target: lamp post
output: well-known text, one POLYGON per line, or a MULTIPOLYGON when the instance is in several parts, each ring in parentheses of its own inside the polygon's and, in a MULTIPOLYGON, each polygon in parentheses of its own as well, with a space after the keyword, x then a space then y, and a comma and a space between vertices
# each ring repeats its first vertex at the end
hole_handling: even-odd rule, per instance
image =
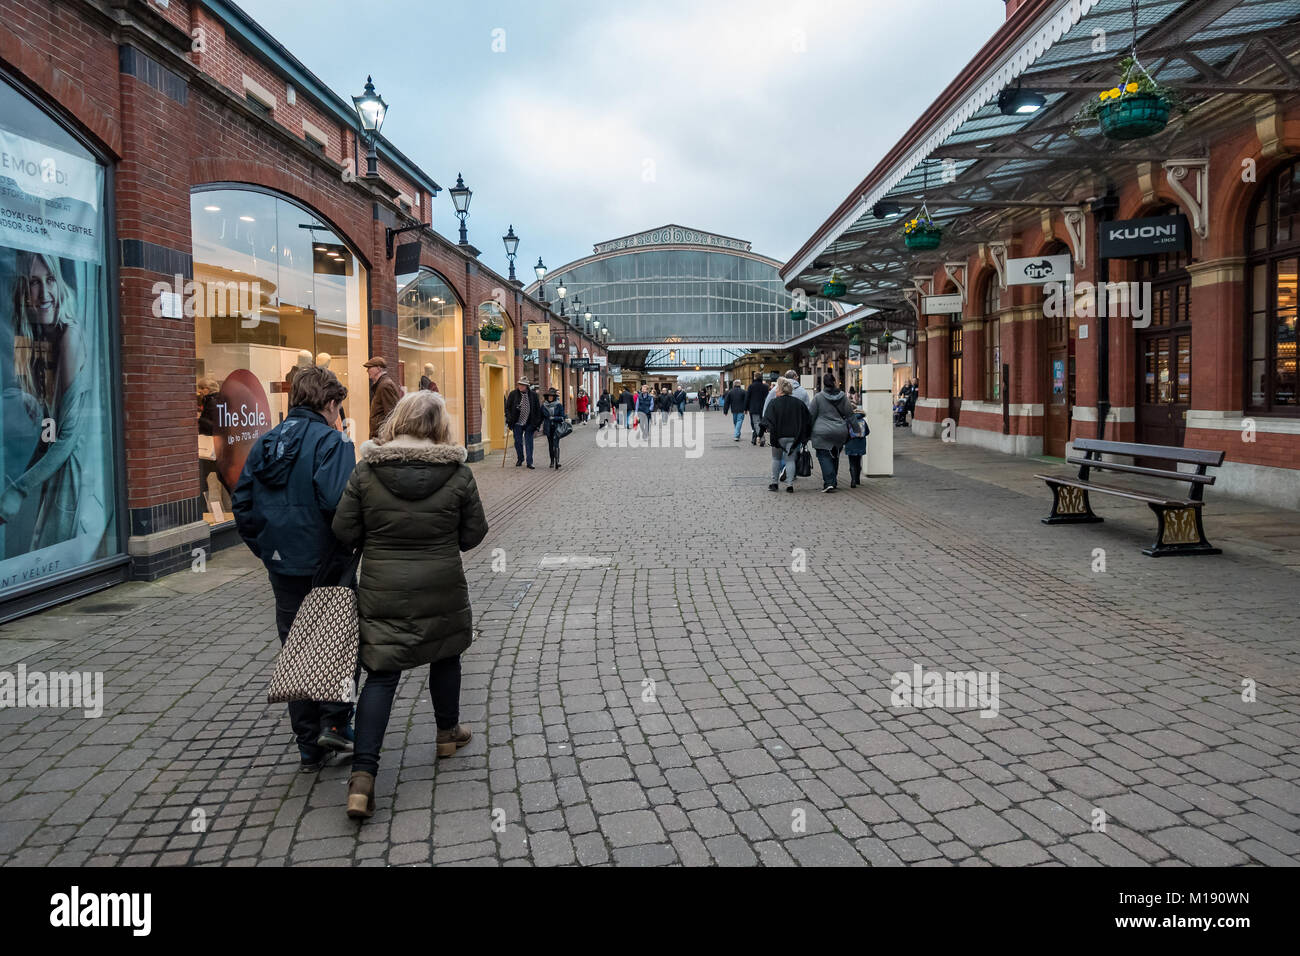
POLYGON ((563 319, 566 315, 565 297, 567 293, 567 289, 564 284, 563 277, 560 277, 556 290, 557 295, 560 301, 560 315, 563 319))
POLYGON ((502 237, 509 263, 509 281, 513 284, 518 285, 522 284, 516 279, 515 264, 519 239, 514 233, 512 224, 511 224, 506 235, 502 237))
POLYGON ((468 213, 469 204, 472 197, 472 191, 464 184, 462 176, 458 173, 456 185, 448 191, 453 201, 456 214, 460 221, 459 245, 468 246, 467 232, 465 223, 468 213))
POLYGON ((377 138, 386 115, 387 105, 381 96, 376 93, 371 76, 368 75, 366 84, 362 95, 351 97, 368 147, 366 176, 373 179, 378 176, 377 164, 378 160, 377 145, 377 138))
POLYGON ((534 268, 535 273, 539 282, 539 301, 545 301, 544 282, 544 278, 547 272, 547 268, 544 264, 540 255, 538 261, 534 268))

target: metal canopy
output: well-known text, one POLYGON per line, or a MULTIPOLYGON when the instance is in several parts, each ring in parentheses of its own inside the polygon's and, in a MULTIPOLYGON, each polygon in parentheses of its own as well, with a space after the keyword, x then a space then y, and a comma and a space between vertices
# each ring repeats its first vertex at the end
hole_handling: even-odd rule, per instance
POLYGON ((1124 143, 1105 140, 1095 126, 1076 129, 1073 117, 1089 98, 1117 83, 1119 61, 1133 44, 1132 0, 1063 0, 1008 46, 995 66, 961 93, 982 99, 960 123, 937 116, 917 140, 923 145, 901 158, 859 197, 856 217, 843 219, 833 237, 786 267, 786 285, 816 295, 835 269, 849 289, 843 300, 897 311, 914 287, 912 276, 931 274, 945 263, 969 258, 978 244, 1010 237, 1012 220, 1040 210, 1073 206, 1101 194, 1107 182, 1131 172, 1134 163, 1206 157, 1210 140, 1223 120, 1211 101, 1228 96, 1271 94, 1281 97, 1300 94, 1300 0, 1138 0, 1138 58, 1156 81, 1181 93, 1194 109, 1185 116, 1174 116, 1160 136, 1124 143), (944 228, 943 246, 931 253, 905 249, 901 225, 920 211, 923 200, 933 220, 944 228), (1017 85, 1046 95, 1045 107, 1028 116, 1001 114, 997 91, 1017 85), (1043 46, 1037 25, 1067 23, 1072 12, 1080 16, 1034 59, 1033 45, 1043 46), (902 216, 877 220, 871 208, 881 200, 898 203, 902 216), (1105 51, 1093 49, 1104 37, 1105 51))

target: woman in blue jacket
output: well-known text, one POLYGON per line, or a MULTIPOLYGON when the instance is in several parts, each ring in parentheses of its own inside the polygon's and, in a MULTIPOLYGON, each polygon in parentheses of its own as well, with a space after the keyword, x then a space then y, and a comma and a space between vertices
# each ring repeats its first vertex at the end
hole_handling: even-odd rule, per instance
MULTIPOLYGON (((232 510, 240 536, 267 568, 274 596, 277 628, 282 645, 304 598, 311 589, 313 578, 336 542, 331 526, 335 511, 355 465, 355 448, 339 429, 340 409, 348 391, 330 370, 312 366, 296 374, 290 387, 290 411, 283 422, 263 435, 251 449, 232 497, 232 510)), ((303 772, 319 771, 332 751, 352 750, 351 704, 334 702, 296 701, 288 703, 289 718, 297 739, 303 772)))

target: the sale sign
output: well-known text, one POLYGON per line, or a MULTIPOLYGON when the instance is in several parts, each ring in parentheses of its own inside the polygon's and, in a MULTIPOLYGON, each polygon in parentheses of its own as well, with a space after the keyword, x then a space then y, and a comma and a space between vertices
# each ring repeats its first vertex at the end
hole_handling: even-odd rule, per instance
POLYGON ((226 377, 217 396, 214 440, 217 464, 220 477, 226 488, 233 491, 241 474, 252 444, 272 428, 272 415, 270 405, 260 381, 250 370, 238 369, 226 377))

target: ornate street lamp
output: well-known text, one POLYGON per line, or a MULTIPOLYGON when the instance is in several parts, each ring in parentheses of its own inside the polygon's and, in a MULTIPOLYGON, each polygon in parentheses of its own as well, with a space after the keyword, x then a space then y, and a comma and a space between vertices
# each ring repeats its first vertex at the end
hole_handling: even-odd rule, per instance
POLYGON ((560 314, 563 318, 566 314, 565 297, 567 293, 567 289, 563 281, 563 277, 561 277, 558 284, 556 291, 560 301, 560 314))
POLYGON ((362 95, 351 97, 368 146, 366 177, 373 178, 378 176, 377 164, 378 160, 377 139, 386 115, 387 105, 381 96, 376 93, 371 76, 368 75, 366 84, 362 95))
POLYGON ((519 239, 513 232, 513 225, 511 224, 506 235, 502 237, 509 263, 509 280, 516 285, 520 284, 516 277, 515 264, 519 239))
POLYGON ((544 264, 540 255, 538 261, 534 268, 535 273, 539 282, 539 300, 545 301, 544 282, 544 278, 547 272, 547 268, 544 264))
POLYGON ((472 194, 471 190, 464 184, 462 176, 458 173, 456 185, 448 191, 453 201, 456 214, 460 220, 460 229, 459 244, 463 246, 469 245, 467 238, 467 232, 465 223, 472 194))

